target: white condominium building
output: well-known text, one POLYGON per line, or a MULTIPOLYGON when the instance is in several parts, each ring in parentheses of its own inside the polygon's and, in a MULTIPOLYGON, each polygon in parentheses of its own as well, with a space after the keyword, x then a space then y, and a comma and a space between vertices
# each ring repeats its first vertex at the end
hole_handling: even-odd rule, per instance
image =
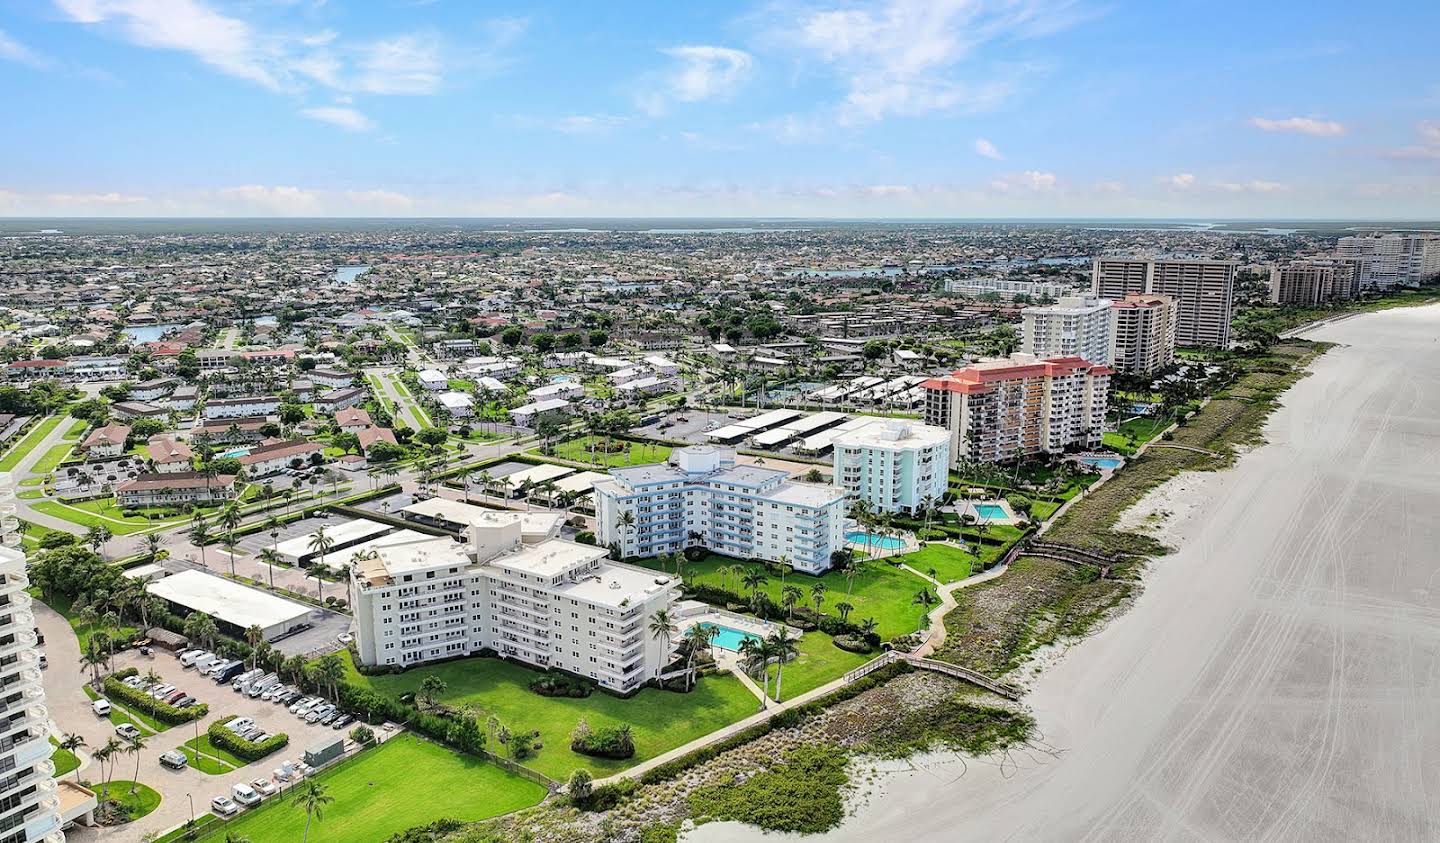
POLYGON ((1397 286, 1415 286, 1425 280, 1440 275, 1440 234, 1428 232, 1416 234, 1388 234, 1372 236, 1351 236, 1339 238, 1336 251, 1340 258, 1355 261, 1358 265, 1358 284, 1363 289, 1388 289, 1397 286))
POLYGON ((844 547, 845 490, 836 487, 790 481, 786 470, 735 464, 735 450, 711 446, 692 446, 675 450, 667 463, 612 469, 610 478, 594 483, 597 536, 603 546, 618 545, 623 556, 656 556, 699 544, 729 556, 777 561, 783 558, 796 570, 819 574, 831 566, 831 553, 844 547))
POLYGON ((1181 346, 1211 346, 1224 348, 1229 346, 1235 280, 1239 266, 1238 262, 1228 261, 1096 257, 1093 263, 1093 294, 1116 301, 1130 294, 1148 294, 1168 296, 1176 301, 1176 341, 1181 346))
POLYGON ((63 841, 61 791, 54 780, 48 722, 34 617, 31 611, 25 556, 21 546, 14 487, 9 472, 0 473, 0 718, 0 811, 0 841, 7 843, 29 843, 33 841, 63 841))
POLYGON ((671 657, 664 644, 648 632, 648 620, 656 611, 669 608, 677 593, 679 580, 654 571, 607 561, 607 549, 554 538, 552 529, 540 530, 520 513, 504 513, 471 506, 475 510, 463 545, 448 538, 416 538, 370 547, 373 552, 351 562, 360 659, 364 664, 409 666, 488 650, 542 668, 556 668, 593 679, 607 689, 628 694, 658 676, 671 657))
POLYGON ((1095 447, 1101 444, 1111 370, 1078 358, 1037 359, 1030 355, 1016 354, 1007 359, 980 362, 940 378, 929 379, 920 385, 926 391, 925 422, 949 430, 952 465, 962 460, 998 462, 1036 454, 1060 453, 1070 446, 1095 447))
POLYGON ((1298 260, 1271 267, 1270 277, 1270 299, 1274 304, 1309 306, 1355 298, 1360 292, 1360 262, 1343 258, 1341 260, 1298 260))
POLYGON ((1042 358, 1075 356, 1102 365, 1110 365, 1111 300, 1090 296, 1065 296, 1054 305, 1029 307, 1022 310, 1021 351, 1042 358))
POLYGON ((925 503, 937 504, 947 492, 950 460, 950 432, 945 428, 898 420, 891 420, 881 424, 863 427, 836 437, 833 443, 834 472, 837 483, 850 495, 869 504, 874 511, 914 513, 925 503))
POLYGON ((1131 294, 1112 304, 1111 311, 1112 319, 1110 360, 1109 365, 1119 371, 1140 375, 1150 375, 1172 364, 1174 360, 1176 342, 1175 333, 1176 306, 1174 300, 1166 296, 1131 294))

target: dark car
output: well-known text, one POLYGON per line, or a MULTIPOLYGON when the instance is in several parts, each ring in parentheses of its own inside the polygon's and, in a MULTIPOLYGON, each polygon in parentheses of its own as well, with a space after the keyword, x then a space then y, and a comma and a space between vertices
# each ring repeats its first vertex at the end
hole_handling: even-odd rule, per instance
POLYGON ((338 730, 343 728, 354 722, 354 718, 351 715, 345 714, 334 721, 331 725, 332 729, 338 730))

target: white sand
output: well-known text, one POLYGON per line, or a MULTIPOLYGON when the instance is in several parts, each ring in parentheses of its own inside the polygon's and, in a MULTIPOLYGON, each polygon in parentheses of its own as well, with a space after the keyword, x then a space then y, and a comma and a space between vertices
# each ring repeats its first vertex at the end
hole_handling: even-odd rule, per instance
MULTIPOLYGON (((1158 535, 1180 551, 1153 564, 1135 607, 1068 652, 1035 680, 1029 698, 1043 736, 1036 749, 998 759, 918 758, 917 770, 894 772, 829 839, 844 840, 1440 840, 1440 306, 1367 315, 1323 327, 1309 336, 1348 344, 1325 355, 1290 393, 1266 430, 1269 444, 1245 456, 1230 472, 1182 477, 1147 502, 1169 512, 1158 535)), ((686 841, 780 840, 731 822, 699 827, 686 841)))

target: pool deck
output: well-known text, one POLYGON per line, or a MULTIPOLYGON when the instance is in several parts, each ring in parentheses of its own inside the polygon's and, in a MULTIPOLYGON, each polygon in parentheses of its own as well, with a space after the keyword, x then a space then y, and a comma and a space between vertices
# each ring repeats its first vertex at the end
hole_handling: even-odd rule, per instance
POLYGON ((704 623, 708 623, 763 638, 767 637, 783 626, 787 628, 793 639, 803 636, 803 631, 786 625, 734 613, 719 608, 706 605, 706 610, 691 614, 684 614, 677 622, 679 633, 675 641, 680 641, 691 627, 704 623))
POLYGON ((994 525, 1014 525, 1021 522, 1006 500, 1000 499, 992 500, 962 501, 956 503, 954 509, 957 515, 962 517, 968 514, 978 523, 982 522, 994 525), (977 507, 988 507, 993 506, 999 508, 1005 513, 1004 517, 988 517, 982 514, 977 507))

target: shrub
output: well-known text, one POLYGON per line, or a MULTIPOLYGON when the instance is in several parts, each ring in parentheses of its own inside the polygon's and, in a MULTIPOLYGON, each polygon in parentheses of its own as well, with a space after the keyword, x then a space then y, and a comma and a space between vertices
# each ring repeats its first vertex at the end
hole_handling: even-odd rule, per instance
POLYGON ((602 727, 597 730, 592 730, 587 721, 581 718, 571 735, 571 751, 590 756, 612 759, 627 759, 633 757, 635 749, 632 731, 629 725, 611 726, 602 727))
POLYGON ((530 682, 529 687, 531 691, 543 696, 552 697, 584 698, 589 696, 594 690, 594 685, 590 682, 579 677, 556 671, 550 671, 530 682))
POLYGON ((210 741, 216 747, 227 751, 244 760, 251 762, 256 761, 288 745, 288 735, 281 733, 273 735, 263 741, 257 742, 246 740, 225 726, 236 717, 232 715, 210 725, 207 730, 210 741))
POLYGON ((174 725, 205 717, 209 710, 208 705, 202 703, 183 708, 178 708, 155 699, 143 691, 124 685, 121 680, 138 674, 137 668, 128 668, 106 678, 103 685, 107 697, 147 714, 168 725, 174 725))
POLYGON ((598 544, 595 534, 591 531, 585 530, 577 533, 574 540, 578 543, 593 546, 598 544))
POLYGON ((635 780, 626 778, 614 783, 604 785, 594 788, 587 799, 576 805, 579 809, 590 812, 601 812, 610 810, 631 797, 641 784, 635 780))
POLYGON ((836 636, 832 639, 835 646, 843 650, 860 654, 867 654, 871 652, 873 648, 870 644, 863 639, 855 636, 845 635, 836 636))
POLYGON ((357 725, 349 734, 352 741, 363 746, 374 742, 375 738, 373 730, 368 725, 357 725))

